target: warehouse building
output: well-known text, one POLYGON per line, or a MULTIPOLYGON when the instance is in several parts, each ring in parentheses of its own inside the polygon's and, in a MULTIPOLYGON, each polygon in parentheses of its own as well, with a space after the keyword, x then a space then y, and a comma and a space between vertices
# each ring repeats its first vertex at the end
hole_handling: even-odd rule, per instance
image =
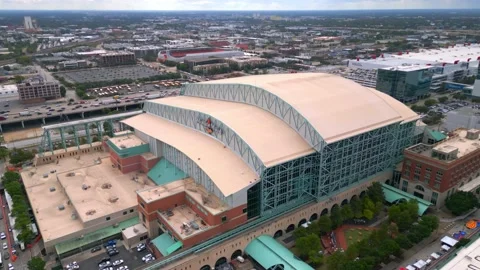
POLYGON ((115 66, 122 65, 135 64, 136 62, 135 58, 135 54, 131 52, 115 52, 111 53, 106 53, 99 56, 99 64, 102 66, 115 66))
POLYGON ((20 98, 20 103, 37 103, 42 102, 53 99, 61 98, 60 87, 58 83, 52 82, 45 82, 42 80, 37 81, 33 81, 19 84, 17 84, 18 93, 20 98))

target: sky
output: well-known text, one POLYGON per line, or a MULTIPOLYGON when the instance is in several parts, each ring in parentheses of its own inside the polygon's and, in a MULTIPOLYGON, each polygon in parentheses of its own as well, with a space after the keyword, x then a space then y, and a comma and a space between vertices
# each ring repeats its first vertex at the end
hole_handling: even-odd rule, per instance
POLYGON ((12 9, 25 10, 346 10, 369 9, 465 9, 480 8, 480 0, 270 0, 272 1, 264 0, 0 0, 0 10, 8 10, 12 9))

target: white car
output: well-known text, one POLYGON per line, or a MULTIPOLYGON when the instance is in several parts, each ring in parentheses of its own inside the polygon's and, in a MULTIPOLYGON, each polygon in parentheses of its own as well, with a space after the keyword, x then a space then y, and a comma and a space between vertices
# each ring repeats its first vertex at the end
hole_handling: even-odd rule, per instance
POLYGON ((112 265, 114 266, 118 266, 124 263, 125 262, 121 259, 119 260, 114 261, 112 265))
POLYGON ((0 235, 0 239, 2 240, 6 239, 6 236, 4 232, 1 232, 0 235))
POLYGON ((12 264, 10 263, 8 263, 8 270, 14 270, 14 268, 12 264))
POLYGON ((116 269, 119 270, 129 270, 128 266, 124 265, 126 266, 121 266, 118 268, 116 269))
POLYGON ((143 258, 142 256, 142 261, 144 261, 144 262, 148 259, 153 256, 152 254, 149 254, 145 255, 143 258))
POLYGON ((3 246, 3 250, 9 249, 8 248, 8 244, 7 243, 3 243, 2 248, 3 246))
POLYGON ((151 262, 155 260, 155 257, 153 256, 150 257, 145 260, 145 263, 147 263, 151 262))

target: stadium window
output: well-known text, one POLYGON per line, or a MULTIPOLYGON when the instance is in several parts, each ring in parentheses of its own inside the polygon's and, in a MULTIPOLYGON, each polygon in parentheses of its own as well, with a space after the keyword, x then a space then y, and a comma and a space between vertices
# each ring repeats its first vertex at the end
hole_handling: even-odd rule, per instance
POLYGON ((130 211, 128 212, 133 213, 134 211, 134 209, 130 209, 130 211))
POLYGON ((127 211, 125 211, 124 210, 123 215, 126 215, 127 213, 127 211))
POLYGON ((242 212, 245 213, 247 212, 247 208, 243 208, 242 212))
POLYGON ((110 219, 110 217, 106 217, 106 220, 109 221, 110 219))
POLYGON ((226 222, 227 221, 227 217, 226 216, 222 216, 221 220, 222 222, 226 222))

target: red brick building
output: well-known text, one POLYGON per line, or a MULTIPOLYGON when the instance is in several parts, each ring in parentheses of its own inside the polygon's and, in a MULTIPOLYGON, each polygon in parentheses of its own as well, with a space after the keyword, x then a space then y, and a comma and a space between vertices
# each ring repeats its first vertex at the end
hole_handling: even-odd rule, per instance
POLYGON ((458 129, 451 133, 446 140, 433 145, 419 144, 413 146, 406 149, 402 171, 402 180, 399 187, 404 191, 411 193, 420 198, 424 199, 433 203, 437 208, 442 206, 446 198, 458 190, 471 191, 477 188, 480 184, 480 179, 476 179, 480 174, 480 151, 479 130, 473 130, 458 129))

